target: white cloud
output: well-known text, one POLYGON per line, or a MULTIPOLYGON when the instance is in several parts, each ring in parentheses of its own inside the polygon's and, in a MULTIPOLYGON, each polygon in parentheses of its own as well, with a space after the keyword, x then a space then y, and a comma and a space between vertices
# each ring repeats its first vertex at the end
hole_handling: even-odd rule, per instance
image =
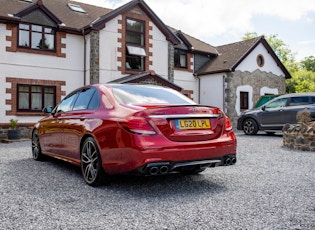
MULTIPOLYGON (((210 34, 220 34, 231 29, 244 31, 252 29, 251 18, 256 14, 275 16, 283 19, 292 21, 297 20, 304 16, 309 12, 315 12, 315 0, 250 0, 167 0, 144 0, 152 9, 166 24, 183 30, 187 28, 188 32, 192 31, 195 34, 209 33, 210 34), (202 29, 206 27, 206 32, 202 29)), ((114 9, 130 1, 128 0, 76 0, 78 1, 114 9)), ((308 18, 309 21, 314 19, 308 18)))
POLYGON ((315 56, 315 40, 302 40, 298 42, 297 43, 297 51, 298 49, 297 56, 297 60, 301 60, 305 58, 303 57, 314 56, 315 56))
POLYGON ((299 44, 303 45, 308 44, 314 44, 315 46, 315 40, 302 40, 304 41, 300 41, 299 44))
POLYGON ((231 30, 240 31, 250 31, 254 29, 251 20, 253 16, 257 14, 275 16, 290 21, 299 19, 309 11, 313 10, 315 12, 315 0, 263 0, 265 1, 257 0, 219 0, 163 0, 146 0, 146 2, 157 14, 165 23, 183 30, 187 28, 187 32, 200 36, 203 34, 210 36, 221 34, 231 30))
MULTIPOLYGON (((294 33, 293 28, 290 27, 290 23, 303 19, 307 25, 314 22, 315 4, 315 0, 144 0, 148 5, 165 24, 180 30, 206 42, 210 44, 217 45, 239 41, 242 36, 247 32, 256 32, 260 30, 253 25, 253 17, 262 16, 269 16, 287 22, 290 33, 294 33), (223 40, 219 44, 212 41, 223 40)), ((114 9, 130 1, 128 0, 76 0, 109 8, 114 9)), ((266 35, 271 34, 266 31, 266 35)), ((296 44, 291 45, 296 47, 296 44)))

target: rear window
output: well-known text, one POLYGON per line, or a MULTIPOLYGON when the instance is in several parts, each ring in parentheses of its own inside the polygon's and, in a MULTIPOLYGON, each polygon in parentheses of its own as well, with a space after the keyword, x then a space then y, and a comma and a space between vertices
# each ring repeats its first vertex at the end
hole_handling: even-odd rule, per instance
POLYGON ((74 105, 73 110, 83 110, 87 109, 93 95, 95 94, 96 90, 95 88, 84 88, 80 93, 74 105))
POLYGON ((197 104, 182 94, 174 90, 168 88, 160 87, 145 85, 111 85, 113 93, 117 101, 123 104, 177 104, 175 105, 197 104))
POLYGON ((290 101, 290 106, 294 106, 305 105, 309 104, 309 97, 307 96, 301 96, 299 97, 292 97, 290 101))

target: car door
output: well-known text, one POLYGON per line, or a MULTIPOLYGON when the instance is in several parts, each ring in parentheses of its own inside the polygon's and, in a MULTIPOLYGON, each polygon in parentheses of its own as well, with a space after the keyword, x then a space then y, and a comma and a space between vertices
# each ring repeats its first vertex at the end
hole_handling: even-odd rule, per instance
POLYGON ((262 107, 262 111, 258 114, 258 120, 262 128, 266 130, 271 129, 282 129, 282 128, 284 124, 284 109, 287 103, 287 98, 281 98, 274 100, 267 103, 262 107))
POLYGON ((78 92, 77 91, 72 93, 65 97, 53 111, 50 116, 41 122, 40 131, 40 136, 42 148, 44 152, 60 155, 64 156, 64 142, 65 142, 63 134, 64 132, 64 125, 67 121, 65 120, 67 112, 72 110, 72 107, 75 100, 78 92))
POLYGON ((87 127, 86 126, 86 120, 92 118, 95 110, 99 105, 99 96, 96 88, 92 87, 87 87, 82 89, 79 93, 73 105, 72 110, 64 114, 63 127, 63 150, 65 155, 75 161, 79 161, 80 157, 80 142, 82 137, 86 132, 87 127))
POLYGON ((45 153, 56 153, 58 148, 59 148, 58 144, 60 143, 61 135, 59 135, 61 132, 59 125, 60 126, 58 119, 58 115, 51 115, 45 118, 46 119, 41 120, 40 125, 38 129, 42 151, 45 153))
POLYGON ((308 105, 311 103, 310 98, 309 96, 295 96, 297 97, 293 97, 289 98, 288 105, 285 109, 284 117, 285 123, 294 124, 298 123, 296 117, 298 112, 307 108, 307 104, 308 105))

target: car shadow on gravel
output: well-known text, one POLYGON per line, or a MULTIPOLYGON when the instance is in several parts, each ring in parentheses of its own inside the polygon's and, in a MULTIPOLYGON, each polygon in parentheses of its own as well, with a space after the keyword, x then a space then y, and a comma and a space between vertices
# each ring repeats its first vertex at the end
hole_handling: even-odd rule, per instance
POLYGON ((205 194, 210 195, 216 193, 220 193, 226 191, 227 189, 223 181, 217 181, 219 179, 210 177, 210 173, 209 175, 204 172, 196 175, 190 175, 172 174, 160 176, 146 176, 146 177, 126 175, 117 175, 112 177, 112 180, 109 186, 101 187, 101 189, 110 190, 114 190, 126 193, 133 196, 141 198, 144 197, 151 197, 162 198, 179 196, 189 196, 203 195, 205 194))
POLYGON ((247 135, 243 132, 240 131, 236 132, 235 131, 236 138, 237 136, 248 137, 263 137, 278 138, 282 138, 283 136, 282 132, 277 132, 272 134, 264 132, 258 132, 257 134, 253 135, 247 135))
POLYGON ((28 187, 29 191, 36 190, 36 187, 49 186, 53 191, 54 187, 59 190, 61 186, 68 187, 75 187, 78 189, 94 190, 99 193, 105 192, 117 193, 124 195, 132 196, 140 198, 143 197, 158 197, 163 198, 170 196, 189 196, 225 192, 226 188, 223 181, 219 179, 213 174, 206 174, 207 170, 214 170, 212 169, 208 169, 204 172, 196 175, 190 175, 172 174, 160 176, 145 176, 123 175, 115 175, 110 177, 110 183, 94 188, 86 185, 82 176, 81 173, 80 167, 71 164, 54 158, 47 157, 44 161, 38 162, 31 159, 33 158, 17 160, 10 163, 10 171, 19 172, 16 176, 20 176, 24 177, 22 187, 28 187), (29 186, 24 183, 30 180, 32 185, 29 186))

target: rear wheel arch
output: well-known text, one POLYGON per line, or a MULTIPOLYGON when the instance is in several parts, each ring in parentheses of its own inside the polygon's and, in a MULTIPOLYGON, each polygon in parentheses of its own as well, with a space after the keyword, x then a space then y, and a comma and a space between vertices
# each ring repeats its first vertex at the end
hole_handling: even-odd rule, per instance
POLYGON ((86 134, 81 138, 80 145, 80 156, 81 154, 81 148, 82 148, 84 143, 86 139, 90 137, 94 139, 95 139, 92 135, 88 134, 86 134))

